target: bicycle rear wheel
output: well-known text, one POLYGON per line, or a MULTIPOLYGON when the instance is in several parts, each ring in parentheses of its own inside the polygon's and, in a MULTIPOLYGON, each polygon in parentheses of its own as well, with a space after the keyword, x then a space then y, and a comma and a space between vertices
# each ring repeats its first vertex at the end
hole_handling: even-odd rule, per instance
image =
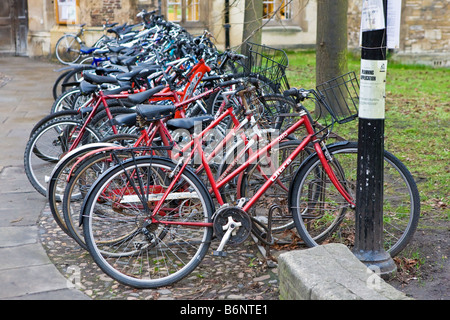
POLYGON ((171 174, 177 166, 168 160, 154 157, 138 157, 124 162, 106 171, 94 184, 90 190, 82 209, 84 238, 89 251, 97 265, 108 275, 123 284, 138 288, 152 288, 168 285, 180 280, 194 270, 206 255, 213 234, 212 229, 211 216, 214 211, 213 202, 204 184, 188 168, 183 172, 153 221, 150 216, 155 206, 172 181, 171 174))
POLYGON ((69 64, 74 63, 80 58, 81 54, 81 45, 76 36, 70 34, 66 34, 57 41, 55 50, 56 56, 59 61, 64 64, 69 64))
MULTIPOLYGON (((104 139, 110 136, 114 135, 114 133, 111 121, 108 116, 106 109, 99 110, 92 119, 90 124, 97 132, 101 134, 104 139)), ((128 114, 137 113, 134 109, 123 107, 115 107, 109 106, 109 111, 113 118, 118 115, 124 114, 128 114)), ((132 134, 136 133, 137 128, 134 126, 131 127, 127 126, 120 126, 115 124, 116 129, 117 129, 119 134, 132 134)), ((115 104, 112 100, 111 105, 115 104)))
POLYGON ((90 98, 81 94, 79 87, 74 89, 68 90, 64 92, 59 96, 57 97, 52 106, 50 112, 51 114, 56 113, 61 111, 74 110, 78 110, 78 108, 90 98))
MULTIPOLYGON (((355 223, 354 210, 350 209, 347 202, 336 189, 326 174, 316 153, 306 161, 294 179, 289 203, 298 232, 308 246, 315 246, 324 242, 336 242, 345 244, 350 247, 354 246, 355 223)), ((384 157, 383 227, 384 231, 384 249, 392 256, 397 255, 408 243, 416 230, 420 214, 420 199, 417 187, 411 174, 398 158, 385 150, 384 157)), ((357 160, 358 148, 356 142, 346 142, 333 144, 328 149, 333 159, 330 164, 337 177, 354 199, 356 194, 357 160)))

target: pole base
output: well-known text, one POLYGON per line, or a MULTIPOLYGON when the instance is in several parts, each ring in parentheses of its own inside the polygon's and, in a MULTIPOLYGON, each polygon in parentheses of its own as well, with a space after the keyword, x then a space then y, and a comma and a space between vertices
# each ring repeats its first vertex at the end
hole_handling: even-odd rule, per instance
POLYGON ((390 255, 385 251, 374 251, 354 250, 353 253, 362 263, 366 265, 366 267, 373 271, 385 280, 390 278, 396 274, 397 267, 394 261, 390 255))

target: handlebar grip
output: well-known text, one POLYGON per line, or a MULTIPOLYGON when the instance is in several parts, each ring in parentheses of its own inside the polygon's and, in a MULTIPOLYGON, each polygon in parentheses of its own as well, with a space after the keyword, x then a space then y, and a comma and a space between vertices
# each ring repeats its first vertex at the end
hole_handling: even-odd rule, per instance
POLYGON ((211 82, 216 81, 222 79, 222 76, 220 75, 214 75, 212 76, 204 76, 202 79, 203 82, 211 82))
POLYGON ((236 79, 231 80, 225 81, 219 84, 218 85, 222 87, 223 87, 239 84, 243 81, 236 79))
POLYGON ((296 88, 291 88, 289 89, 284 91, 283 94, 285 97, 292 96, 297 96, 299 92, 300 91, 296 88))
POLYGON ((236 53, 230 52, 228 52, 228 55, 230 59, 235 60, 240 60, 242 59, 243 60, 248 58, 244 55, 236 53))

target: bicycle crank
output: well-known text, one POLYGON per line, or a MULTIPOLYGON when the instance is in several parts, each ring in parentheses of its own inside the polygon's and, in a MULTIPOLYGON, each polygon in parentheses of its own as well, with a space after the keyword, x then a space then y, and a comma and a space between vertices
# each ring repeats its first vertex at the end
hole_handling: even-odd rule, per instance
POLYGON ((226 256, 226 252, 223 251, 224 246, 228 244, 233 245, 237 245, 242 243, 250 236, 252 223, 249 215, 239 207, 224 207, 215 212, 213 219, 213 227, 215 234, 221 241, 217 250, 213 252, 214 255, 219 256, 226 256))

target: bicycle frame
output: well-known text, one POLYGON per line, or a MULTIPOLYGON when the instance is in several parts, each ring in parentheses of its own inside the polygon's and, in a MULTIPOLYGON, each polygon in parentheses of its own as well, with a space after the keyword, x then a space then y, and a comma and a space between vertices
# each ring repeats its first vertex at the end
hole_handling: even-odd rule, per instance
MULTIPOLYGON (((227 113, 217 119, 212 123, 200 134, 194 137, 194 140, 188 145, 194 147, 189 156, 184 160, 182 165, 175 177, 154 208, 151 215, 152 223, 172 224, 185 225, 200 227, 213 227, 213 222, 178 222, 166 221, 154 218, 158 213, 164 200, 166 200, 174 186, 180 178, 183 171, 191 160, 197 151, 201 156, 202 165, 205 170, 213 192, 219 204, 223 206, 224 202, 220 193, 218 190, 229 182, 244 170, 257 159, 268 152, 281 141, 302 126, 306 128, 308 135, 304 138, 300 144, 277 169, 263 185, 245 204, 242 208, 243 211, 247 212, 279 177, 283 172, 304 149, 309 143, 313 143, 316 152, 326 172, 333 184, 351 206, 355 206, 354 200, 348 193, 339 181, 329 164, 328 159, 321 147, 321 144, 315 140, 315 133, 307 113, 303 111, 300 113, 301 119, 298 121, 270 143, 250 156, 248 160, 237 168, 221 181, 216 182, 214 178, 210 167, 201 147, 201 137, 208 131, 219 123, 229 113, 233 114, 232 108, 228 108, 227 113)), ((235 135, 235 130, 232 130, 227 136, 226 140, 235 135)))
MULTIPOLYGON (((76 148, 80 142, 85 132, 88 125, 92 120, 102 102, 105 107, 105 110, 108 117, 111 120, 113 117, 110 111, 106 100, 113 99, 118 99, 125 98, 129 95, 128 93, 124 94, 109 95, 105 95, 101 90, 99 93, 94 95, 90 100, 80 107, 78 111, 81 112, 82 109, 94 103, 95 102, 92 110, 84 122, 81 128, 77 137, 74 141, 70 146, 68 152, 69 152, 76 148)), ((113 124, 112 127, 114 134, 117 134, 118 132, 117 128, 113 124)))
MULTIPOLYGON (((150 146, 158 134, 161 138, 164 146, 171 146, 175 144, 174 140, 164 123, 168 119, 161 119, 151 123, 147 129, 142 128, 141 133, 133 147, 146 146, 150 146)), ((100 151, 116 150, 125 149, 125 147, 118 146, 116 147, 107 147, 92 151, 81 157, 77 160, 71 168, 67 177, 68 181, 72 175, 74 169, 85 159, 100 151)), ((190 103, 220 90, 220 87, 216 87, 196 96, 176 104, 176 108, 183 108, 190 103)), ((235 125, 239 126, 240 124, 232 111, 234 110, 230 107, 217 119, 213 123, 214 127, 224 119, 224 118, 230 115, 235 125)), ((172 155, 171 150, 167 150, 170 158, 178 159, 181 153, 185 152, 193 146, 193 140, 182 149, 181 151, 172 155)), ((231 137, 230 135, 218 145, 208 158, 208 161, 214 157, 223 146, 231 137)), ((101 92, 99 92, 100 98, 104 99, 104 104, 105 106, 107 97, 111 99, 121 97, 124 95, 114 95, 106 96, 101 92)), ((169 94, 159 94, 160 96, 155 98, 163 101, 162 97, 169 97, 169 94)), ((197 171, 198 174, 202 170, 203 166, 200 166, 197 171)), ((91 100, 84 105, 88 105, 93 102, 91 100)), ((221 110, 225 104, 224 100, 222 107, 218 110, 221 110)), ((84 134, 86 125, 82 129, 84 134)), ((209 129, 207 128, 204 133, 205 135, 209 129)), ((128 95, 124 94, 125 98, 128 95)))

